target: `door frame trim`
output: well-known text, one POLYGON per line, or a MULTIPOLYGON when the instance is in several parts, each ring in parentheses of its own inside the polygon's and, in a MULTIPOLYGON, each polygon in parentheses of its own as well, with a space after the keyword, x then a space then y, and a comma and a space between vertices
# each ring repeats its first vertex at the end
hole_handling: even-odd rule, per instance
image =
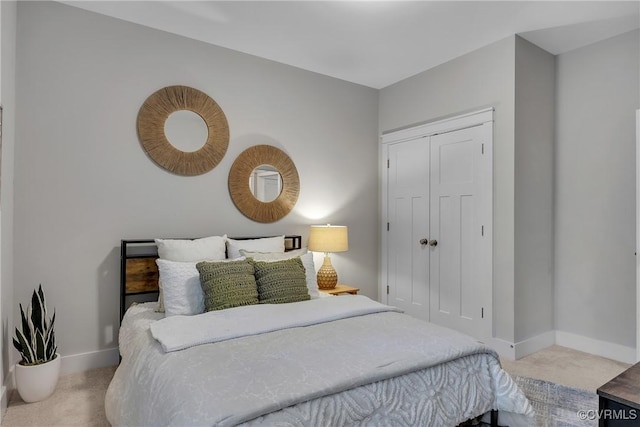
MULTIPOLYGON (((494 121, 494 108, 490 107, 472 112, 452 116, 447 118, 380 134, 380 149, 379 153, 380 167, 380 215, 381 219, 380 226, 380 239, 378 289, 378 301, 388 304, 387 286, 388 282, 387 247, 388 242, 387 223, 389 218, 387 201, 388 193, 388 145, 424 137, 428 137, 439 134, 458 130, 494 121)), ((493 307, 490 307, 488 315, 490 321, 488 327, 488 339, 493 335, 493 307)), ((492 210, 491 214, 493 222, 493 171, 491 175, 491 202, 492 210)), ((493 258, 492 256, 491 274, 493 278, 493 258)), ((493 158, 490 165, 493 170, 493 158)), ((490 230, 493 232, 493 223, 490 230)), ((492 143, 494 138, 492 133, 492 143)))
POLYGON ((493 121, 494 108, 490 107, 481 110, 453 116, 443 119, 418 125, 387 132, 383 132, 380 138, 381 144, 395 143, 407 140, 449 132, 481 124, 486 122, 493 121))
POLYGON ((640 108, 636 112, 636 314, 637 318, 636 333, 636 361, 640 361, 640 260, 640 255, 638 254, 640 251, 640 108))

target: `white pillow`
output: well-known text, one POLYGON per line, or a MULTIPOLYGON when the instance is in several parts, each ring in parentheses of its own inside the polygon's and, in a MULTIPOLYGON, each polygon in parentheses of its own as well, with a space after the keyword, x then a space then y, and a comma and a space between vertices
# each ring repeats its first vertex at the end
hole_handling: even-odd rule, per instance
POLYGON ((285 251, 285 246, 284 235, 275 237, 243 240, 239 240, 228 238, 226 239, 227 245, 227 254, 229 259, 234 259, 241 256, 240 250, 243 249, 247 251, 267 253, 269 252, 284 253, 285 251))
POLYGON ((250 252, 243 249, 239 250, 241 254, 248 258, 252 258, 256 261, 261 261, 270 262, 283 260, 300 257, 305 269, 306 282, 309 294, 312 299, 318 298, 320 295, 317 283, 317 277, 312 253, 308 252, 307 248, 304 248, 283 253, 276 253, 250 252))
MULTIPOLYGON (((157 259, 156 263, 158 266, 162 295, 162 303, 166 317, 177 315, 194 315, 204 313, 204 298, 200 280, 199 273, 196 266, 198 262, 180 262, 157 259)), ((245 259, 244 256, 237 260, 245 259)), ((223 260, 220 262, 225 262, 228 260, 223 260)))
POLYGON ((240 249, 239 251, 242 256, 249 257, 253 258, 256 261, 276 261, 285 260, 297 257, 304 255, 308 253, 308 248, 303 248, 281 253, 282 252, 273 252, 251 251, 244 249, 240 249))
MULTIPOLYGON (((226 259, 226 248, 225 243, 226 239, 226 235, 195 239, 155 239, 158 251, 159 258, 170 261, 185 262, 211 261, 222 260, 226 259)), ((159 292, 157 312, 165 312, 164 303, 164 297, 162 277, 159 278, 159 292)))
POLYGON ((158 267, 162 293, 162 302, 164 306, 165 316, 184 315, 192 315, 199 314, 204 312, 204 305, 203 294, 200 283, 199 273, 196 267, 197 262, 180 262, 157 259, 156 263, 158 267))
POLYGON ((211 261, 222 260, 226 258, 225 249, 226 234, 222 236, 214 236, 198 239, 191 240, 169 239, 155 239, 158 250, 159 258, 166 260, 184 262, 211 261))

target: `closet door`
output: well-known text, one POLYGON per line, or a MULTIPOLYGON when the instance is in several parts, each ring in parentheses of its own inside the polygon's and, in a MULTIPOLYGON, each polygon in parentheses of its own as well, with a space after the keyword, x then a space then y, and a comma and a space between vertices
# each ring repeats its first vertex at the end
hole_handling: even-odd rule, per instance
POLYGON ((388 198, 387 202, 388 216, 387 284, 388 288, 387 303, 403 309, 407 314, 425 320, 429 320, 429 251, 423 239, 428 239, 429 215, 429 147, 428 138, 418 138, 413 140, 390 145, 388 149, 387 173, 388 177, 388 198))
POLYGON ((455 329, 478 338, 486 337, 486 328, 492 296, 491 267, 491 185, 492 163, 488 154, 490 132, 480 126, 430 137, 430 182, 431 186, 430 203, 430 320, 435 323, 455 329))
POLYGON ((382 209, 384 217, 382 234, 381 283, 382 301, 401 308, 409 315, 461 331, 481 340, 492 338, 493 189, 493 110, 486 110, 383 135, 383 188, 382 209))

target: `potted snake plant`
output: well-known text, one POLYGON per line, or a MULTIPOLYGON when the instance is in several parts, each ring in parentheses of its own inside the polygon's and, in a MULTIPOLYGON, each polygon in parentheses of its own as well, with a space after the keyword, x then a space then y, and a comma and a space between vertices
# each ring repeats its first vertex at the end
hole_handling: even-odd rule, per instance
POLYGON ((33 292, 31 303, 25 312, 20 303, 21 323, 21 330, 16 327, 16 336, 13 340, 14 346, 20 354, 21 359, 15 366, 15 374, 16 386, 20 395, 25 402, 34 402, 46 399, 52 394, 58 381, 61 363, 61 358, 57 351, 54 328, 55 316, 55 309, 52 317, 48 318, 45 295, 41 285, 33 292))

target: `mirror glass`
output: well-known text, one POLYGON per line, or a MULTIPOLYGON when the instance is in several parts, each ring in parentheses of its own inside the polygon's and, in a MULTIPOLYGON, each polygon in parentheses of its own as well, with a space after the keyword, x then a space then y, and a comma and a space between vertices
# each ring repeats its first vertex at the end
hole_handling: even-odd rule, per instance
POLYGON ((175 148, 184 152, 193 152, 197 151, 203 147, 207 141, 208 137, 208 128, 206 123, 201 116, 196 113, 189 110, 178 110, 169 115, 165 123, 164 129, 166 138, 175 148))
POLYGON ((271 202, 278 198, 282 190, 282 177, 276 168, 270 165, 264 164, 254 168, 249 178, 249 186, 254 197, 258 200, 266 203, 271 202))

